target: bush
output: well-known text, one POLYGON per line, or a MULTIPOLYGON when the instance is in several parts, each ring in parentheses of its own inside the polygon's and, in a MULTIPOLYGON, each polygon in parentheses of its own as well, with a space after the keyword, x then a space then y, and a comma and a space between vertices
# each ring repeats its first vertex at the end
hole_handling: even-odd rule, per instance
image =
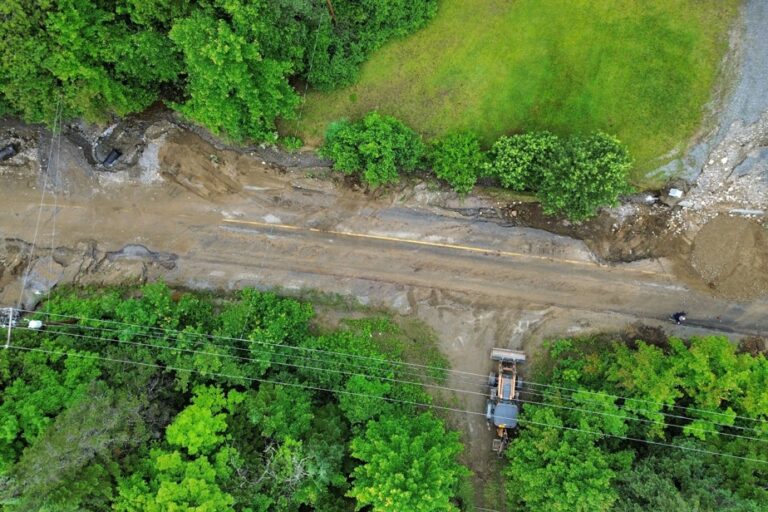
POLYGON ((477 180, 478 175, 484 164, 484 156, 480 148, 479 140, 476 134, 472 132, 463 132, 445 136, 434 143, 431 148, 430 159, 432 167, 437 177, 448 182, 457 193, 466 194, 470 192, 477 180))
POLYGON ((615 206, 619 195, 631 191, 627 178, 632 162, 627 150, 615 137, 599 132, 586 137, 572 137, 566 142, 564 158, 554 159, 551 166, 541 166, 537 195, 546 214, 564 213, 571 220, 584 220, 594 215, 601 206, 615 206))
POLYGON ((334 168, 348 175, 360 173, 363 181, 372 188, 397 182, 399 178, 399 171, 412 171, 416 169, 424 155, 425 149, 419 135, 395 118, 381 115, 376 112, 370 112, 360 121, 353 123, 346 121, 340 121, 331 125, 326 134, 326 140, 320 150, 320 155, 334 160, 334 168))
POLYGON ((286 136, 280 138, 279 143, 282 148, 291 153, 295 152, 299 150, 304 146, 304 142, 300 137, 294 136, 286 136))
POLYGON ((487 174, 497 178, 503 187, 518 191, 535 190, 539 185, 545 168, 562 159, 563 151, 562 141, 556 136, 548 132, 531 132, 517 135, 500 137, 493 145, 489 153, 489 162, 484 166, 487 174))
POLYGON ((600 132, 585 137, 576 136, 563 140, 548 132, 533 132, 501 138, 490 149, 489 162, 485 165, 485 173, 498 179, 502 187, 520 191, 535 191, 546 214, 563 214, 573 220, 583 220, 593 216, 600 207, 616 204, 619 195, 631 191, 626 178, 632 163, 627 150, 616 138, 600 132))

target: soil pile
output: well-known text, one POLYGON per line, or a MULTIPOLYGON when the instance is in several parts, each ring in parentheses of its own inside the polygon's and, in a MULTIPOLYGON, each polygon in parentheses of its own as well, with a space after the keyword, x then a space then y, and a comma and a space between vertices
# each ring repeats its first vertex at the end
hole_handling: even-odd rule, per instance
POLYGON ((238 174, 236 162, 237 155, 226 152, 220 152, 194 134, 187 132, 180 132, 169 137, 159 151, 160 173, 165 179, 174 182, 197 195, 206 199, 212 199, 220 196, 239 192, 243 188, 238 179, 238 174))
POLYGON ((747 219, 721 215, 710 221, 697 233, 693 243, 689 262, 692 269, 711 289, 724 296, 736 299, 748 299, 768 294, 768 231, 755 221, 747 219))
MULTIPOLYGON (((582 240, 600 261, 616 263, 626 263, 665 256, 672 251, 672 237, 668 232, 669 209, 653 205, 628 204, 618 208, 602 210, 596 217, 580 223, 573 223, 561 216, 549 216, 544 214, 539 203, 510 203, 499 210, 498 215, 505 225, 530 227, 582 240)), ((486 217, 494 212, 476 212, 481 216, 486 217)))

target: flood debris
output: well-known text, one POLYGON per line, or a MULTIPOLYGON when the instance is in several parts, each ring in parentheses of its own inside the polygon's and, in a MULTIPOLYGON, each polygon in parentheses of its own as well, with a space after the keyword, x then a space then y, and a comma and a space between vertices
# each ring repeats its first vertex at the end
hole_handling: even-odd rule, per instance
POLYGON ((104 166, 110 167, 122 156, 122 152, 114 148, 113 148, 102 162, 104 166))
POLYGON ((0 149, 0 161, 4 161, 8 160, 13 157, 18 153, 18 146, 15 144, 8 144, 0 149))

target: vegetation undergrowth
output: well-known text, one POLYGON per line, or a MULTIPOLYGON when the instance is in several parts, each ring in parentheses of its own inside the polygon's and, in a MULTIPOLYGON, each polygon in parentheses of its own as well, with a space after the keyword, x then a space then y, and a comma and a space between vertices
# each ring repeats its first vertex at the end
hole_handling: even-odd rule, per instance
POLYGON ((300 122, 288 126, 312 144, 319 144, 329 123, 342 117, 356 119, 373 109, 399 118, 429 139, 457 131, 473 130, 487 147, 500 135, 533 130, 547 130, 562 136, 600 131, 614 134, 627 144, 637 163, 631 174, 635 185, 644 186, 644 174, 662 164, 661 157, 682 148, 701 122, 704 105, 709 101, 720 61, 727 47, 727 32, 740 4, 737 0, 629 1, 514 0, 445 0, 440 3, 437 16, 427 27, 372 54, 354 85, 337 91, 309 93, 300 122))
POLYGON ((169 510, 258 511, 352 510, 437 512, 459 509, 468 472, 457 460, 463 449, 458 433, 449 430, 441 418, 414 404, 432 402, 420 383, 430 382, 430 376, 393 363, 402 347, 397 327, 385 318, 355 319, 330 332, 312 333, 313 310, 309 304, 247 289, 232 298, 172 291, 160 283, 136 287, 58 291, 33 317, 45 321, 43 330, 13 329, 13 348, 0 352, 0 510, 165 511, 169 510))

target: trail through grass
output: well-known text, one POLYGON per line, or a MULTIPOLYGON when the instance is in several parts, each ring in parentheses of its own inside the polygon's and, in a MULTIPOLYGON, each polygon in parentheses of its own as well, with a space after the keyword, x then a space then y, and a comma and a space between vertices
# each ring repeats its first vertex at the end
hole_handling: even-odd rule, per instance
POLYGON ((727 31, 737 12, 738 0, 443 0, 436 19, 428 27, 407 38, 388 44, 367 62, 356 85, 329 93, 309 93, 299 121, 285 127, 312 143, 319 143, 329 122, 343 117, 355 119, 372 109, 397 116, 429 138, 457 129, 472 128, 489 144, 501 134, 534 129, 548 129, 559 134, 578 133, 599 129, 616 135, 628 144, 637 164, 633 178, 642 183, 644 174, 681 150, 702 121, 703 106, 709 101, 720 60, 727 46, 727 31))

